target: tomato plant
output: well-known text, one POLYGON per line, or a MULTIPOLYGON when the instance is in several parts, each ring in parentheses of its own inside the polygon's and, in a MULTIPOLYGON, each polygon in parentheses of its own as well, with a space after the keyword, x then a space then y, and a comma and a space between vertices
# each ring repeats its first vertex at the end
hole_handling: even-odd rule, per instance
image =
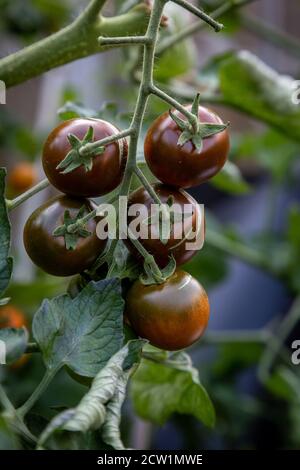
MULTIPOLYGON (((169 113, 165 113, 154 121, 147 133, 144 146, 146 162, 153 173, 161 182, 178 187, 189 188, 201 184, 214 176, 221 170, 225 163, 229 152, 229 139, 228 130, 226 129, 219 133, 203 139, 203 146, 200 153, 190 139, 181 146, 178 142, 182 131, 178 125, 172 118, 169 113)), ((199 121, 214 124, 222 124, 221 118, 213 111, 201 106, 198 113, 199 121)), ((183 118, 177 111, 174 112, 183 118)))
POLYGON ((127 295, 126 308, 126 313, 133 328, 137 334, 143 338, 148 339, 153 345, 166 350, 177 350, 186 348, 195 342, 203 335, 209 320, 209 304, 207 294, 203 288, 191 275, 181 271, 177 271, 166 282, 160 285, 155 285, 145 286, 140 281, 136 281, 127 295))
POLYGON ((74 249, 68 249, 66 245, 66 239, 62 236, 54 236, 53 233, 56 228, 64 223, 66 211, 74 223, 80 211, 82 216, 92 211, 94 207, 90 201, 85 199, 73 199, 67 196, 59 196, 48 201, 34 211, 27 221, 24 230, 24 243, 27 253, 34 263, 46 272, 53 275, 60 276, 70 276, 81 272, 90 267, 105 247, 105 241, 99 239, 96 234, 96 219, 90 220, 87 225, 87 230, 91 233, 79 238, 74 249))
POLYGON ((51 184, 63 193, 75 196, 91 197, 100 196, 108 193, 115 189, 121 182, 126 163, 127 153, 127 144, 125 139, 110 143, 88 158, 80 157, 78 144, 83 140, 91 128, 92 130, 91 134, 86 143, 112 136, 118 134, 118 129, 108 122, 98 119, 81 119, 77 118, 66 121, 55 128, 48 137, 44 145, 42 161, 45 173, 51 184), (77 158, 75 166, 70 167, 66 158, 68 155, 72 155, 72 149, 77 158), (65 167, 63 164, 64 160, 66 163, 65 167))
MULTIPOLYGON (((237 421, 247 423, 247 432, 265 405, 242 393, 233 384, 240 384, 237 369, 257 368, 257 380, 280 404, 271 419, 279 419, 282 410, 296 421, 300 382, 296 369, 290 365, 286 341, 299 318, 299 239, 300 209, 293 206, 282 234, 274 230, 273 210, 268 211, 266 226, 258 236, 238 234, 232 226, 226 227, 228 197, 221 202, 222 224, 196 201, 208 203, 211 186, 218 188, 216 196, 244 194, 256 185, 245 181, 240 157, 255 156, 255 167, 271 170, 271 200, 282 182, 292 182, 297 173, 292 165, 298 156, 300 135, 300 112, 295 106, 295 80, 278 74, 248 51, 228 51, 198 68, 195 43, 191 48, 192 35, 206 26, 221 32, 220 16, 225 19, 226 33, 250 25, 259 34, 264 28, 236 11, 253 0, 201 2, 213 14, 209 15, 188 0, 114 1, 108 17, 103 16, 104 0, 91 0, 71 25, 0 60, 0 99, 2 104, 5 90, 72 61, 122 46, 122 65, 108 84, 100 66, 101 97, 109 98, 110 87, 120 104, 105 102, 94 110, 79 102, 90 90, 86 72, 78 90, 63 83, 62 97, 56 96, 47 79, 41 88, 45 104, 36 114, 40 122, 34 124, 26 113, 26 133, 17 121, 7 122, 0 134, 1 157, 12 159, 14 150, 32 160, 42 153, 41 161, 34 161, 34 169, 43 166, 46 178, 37 183, 29 163, 13 170, 5 181, 6 169, 0 168, 0 363, 0 446, 22 449, 122 449, 135 447, 128 437, 137 435, 135 426, 121 437, 120 420, 129 381, 132 404, 126 422, 131 420, 132 410, 149 422, 161 426, 174 414, 190 415, 212 428, 215 422, 214 406, 203 384, 208 385, 222 420, 216 432, 209 432, 189 419, 189 446, 211 446, 213 442, 236 444, 245 433, 237 421), (280 280, 296 299, 286 319, 257 331, 218 331, 225 325, 226 308, 241 307, 236 295, 230 295, 230 302, 212 302, 212 321, 206 333, 211 307, 205 290, 218 283, 233 266, 234 279, 239 278, 239 265, 227 266, 227 256, 235 257, 280 280), (246 138, 240 131, 236 114, 232 114, 234 134, 230 148, 227 107, 240 111, 276 129, 257 135, 255 128, 246 138), (50 102, 65 102, 58 112, 63 121, 52 130, 41 149, 39 138, 28 132, 30 124, 37 134, 53 121, 50 102), (203 21, 172 30, 172 14, 177 17, 181 7, 187 10, 181 21, 189 21, 190 12, 203 21), (14 375, 11 369, 31 356, 30 366, 14 375), (25 257, 18 245, 20 228, 24 233, 25 257), (207 345, 215 347, 207 360, 200 348, 207 345), (32 318, 31 325, 13 303, 21 306, 32 318), (27 219, 31 196, 37 209, 27 219), (41 269, 27 271, 29 258, 41 269), (195 366, 185 348, 192 346, 195 366), (44 198, 56 190, 62 193, 49 200, 44 198), (129 100, 128 113, 118 107, 129 100), (195 188, 208 180, 210 186, 195 188), (193 197, 184 191, 193 187, 193 197)), ((29 41, 74 15, 73 7, 54 0, 47 6, 41 1, 27 11, 45 12, 44 31, 37 31, 40 22, 30 25, 6 0, 2 22, 16 17, 16 27, 9 21, 5 30, 29 41), (61 19, 52 5, 60 4, 61 19)), ((267 35, 299 56, 299 47, 289 35, 280 42, 275 30, 266 28, 267 35)), ((250 279, 244 291, 254 298, 257 312, 261 306, 250 279)), ((73 74, 90 71, 88 62, 81 62, 73 74)), ((188 420, 176 418, 177 431, 188 420)), ((238 313, 238 322, 247 316, 243 308, 238 313)), ((97 99, 98 87, 90 94, 97 99)), ((250 441, 242 447, 253 447, 250 441)))

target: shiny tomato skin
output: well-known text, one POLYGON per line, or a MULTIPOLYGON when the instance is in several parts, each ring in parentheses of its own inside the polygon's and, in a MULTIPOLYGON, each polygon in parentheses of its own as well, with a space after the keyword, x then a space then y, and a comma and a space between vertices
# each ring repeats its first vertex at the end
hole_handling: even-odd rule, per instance
MULTIPOLYGON (((138 238, 143 245, 154 257, 157 263, 161 267, 165 267, 168 263, 172 254, 175 258, 177 265, 182 265, 189 261, 197 252, 197 250, 186 250, 186 242, 181 225, 175 223, 175 233, 183 234, 183 239, 175 239, 174 234, 174 230, 171 231, 171 236, 166 245, 158 238, 150 238, 146 239, 138 238)), ((192 227, 196 232, 197 223, 200 222, 200 209, 194 198, 183 190, 174 188, 159 183, 152 185, 163 204, 166 203, 169 196, 173 197, 175 203, 182 207, 185 205, 191 205, 193 213, 192 220, 187 218, 185 222, 185 227, 192 227)), ((144 204, 150 216, 150 208, 155 202, 143 186, 131 194, 128 201, 128 211, 135 204, 144 204)), ((136 258, 141 259, 141 257, 129 239, 124 240, 129 250, 136 258)), ((128 225, 134 220, 134 216, 128 216, 128 225)), ((196 239, 188 240, 190 244, 196 239)), ((189 231, 186 228, 186 233, 189 231)))
MULTIPOLYGON (((229 151, 229 135, 227 129, 215 135, 203 139, 203 150, 199 153, 196 149, 193 143, 189 141, 182 146, 177 144, 181 131, 178 126, 170 116, 168 111, 156 119, 148 131, 144 143, 144 149, 146 161, 153 174, 163 183, 177 187, 188 188, 196 186, 210 179, 220 171, 226 162, 229 151)), ((199 107, 199 118, 201 122, 205 122, 218 124, 222 124, 220 117, 212 111, 204 107, 199 107)), ((176 111, 173 112, 183 119, 183 115, 176 111)))
POLYGON ((153 345, 159 348, 167 350, 177 350, 186 348, 198 340, 203 334, 208 324, 210 308, 207 295, 201 284, 189 274, 178 269, 164 284, 145 286, 138 279, 134 284, 128 294, 126 302, 126 314, 134 331, 141 337, 147 339, 153 345))
POLYGON ((63 236, 55 237, 52 235, 53 231, 64 222, 64 214, 67 209, 70 213, 71 217, 75 218, 81 207, 85 207, 85 215, 94 209, 95 205, 90 200, 79 198, 72 198, 68 196, 58 196, 48 201, 43 205, 34 211, 27 221, 24 228, 24 243, 27 253, 33 262, 43 270, 48 273, 57 276, 69 276, 77 274, 89 268, 104 249, 106 244, 106 240, 100 240, 96 234, 96 227, 98 219, 91 219, 86 225, 87 230, 91 231, 91 235, 85 238, 79 238, 75 250, 67 250, 65 246, 65 240, 63 236))
POLYGON ((94 141, 113 135, 119 132, 117 128, 108 122, 100 119, 91 119, 75 118, 64 122, 59 125, 50 133, 44 145, 42 159, 44 171, 51 184, 63 193, 74 196, 87 197, 97 197, 108 193, 115 189, 121 182, 126 164, 127 156, 127 141, 124 139, 106 145, 103 153, 93 157, 93 166, 91 170, 86 171, 83 165, 66 174, 62 174, 62 170, 56 168, 59 164, 66 156, 71 149, 71 146, 67 138, 68 134, 73 134, 82 140, 90 127, 94 128, 94 141))
POLYGON ((13 195, 17 195, 27 190, 36 184, 38 180, 38 175, 36 170, 33 164, 29 162, 20 162, 13 167, 9 173, 7 180, 9 189, 13 195))

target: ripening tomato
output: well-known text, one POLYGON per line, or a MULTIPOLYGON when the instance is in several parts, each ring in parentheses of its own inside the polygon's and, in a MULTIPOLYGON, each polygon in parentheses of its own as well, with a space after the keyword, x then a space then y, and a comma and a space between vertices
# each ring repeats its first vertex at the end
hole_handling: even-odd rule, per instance
MULTIPOLYGON (((178 140, 182 131, 171 117, 167 111, 157 119, 154 122, 147 132, 144 145, 145 158, 148 165, 153 174, 163 183, 177 187, 188 188, 199 185, 211 178, 219 172, 225 164, 229 151, 229 136, 227 128, 219 133, 203 139, 203 148, 199 153, 191 141, 186 142, 183 146, 178 145, 178 140)), ((199 106, 199 119, 201 123, 224 124, 219 116, 209 109, 199 106)), ((174 114, 183 119, 187 119, 180 113, 174 110, 174 114)))
POLYGON ((20 328, 27 325, 27 320, 23 312, 15 306, 13 305, 6 305, 1 307, 0 308, 0 328, 20 328))
MULTIPOLYGON (((141 223, 135 224, 136 216, 142 215, 140 221, 146 221, 146 219, 151 217, 152 207, 158 207, 148 192, 144 187, 139 188, 130 195, 128 203, 128 217, 127 221, 130 228, 133 222, 138 236, 137 237, 147 251, 153 255, 157 263, 161 267, 165 267, 169 261, 172 254, 178 265, 184 264, 192 258, 202 246, 204 237, 204 220, 200 220, 203 215, 195 199, 183 190, 179 190, 160 184, 154 184, 153 188, 159 197, 162 203, 166 204, 169 198, 172 198, 175 212, 179 211, 186 212, 186 216, 181 219, 175 220, 174 225, 170 227, 170 236, 167 243, 163 243, 159 237, 159 223, 154 221, 144 226, 144 232, 147 228, 147 238, 144 238, 141 233, 141 223), (186 244, 193 244, 197 238, 199 244, 192 249, 186 244), (136 204, 142 205, 140 209, 136 204), (176 205, 178 209, 175 209, 176 205)), ((142 259, 129 238, 124 241, 129 250, 139 259, 142 259)))
MULTIPOLYGON (((20 309, 13 305, 6 305, 0 308, 0 328, 18 328, 27 327, 28 325, 27 319, 23 312, 20 309)), ((11 369, 18 369, 27 363, 30 356, 27 354, 21 357, 16 361, 12 364, 10 366, 11 369)))
POLYGON ((121 182, 126 164, 127 156, 127 142, 124 138, 105 146, 104 152, 92 157, 92 167, 89 171, 83 164, 68 173, 64 174, 62 169, 57 167, 65 158, 72 148, 68 138, 70 134, 81 140, 84 138, 90 128, 93 127, 93 141, 100 140, 104 138, 119 133, 118 129, 110 123, 99 119, 90 119, 76 118, 64 122, 55 128, 48 137, 44 145, 42 161, 45 173, 52 185, 62 192, 69 195, 87 197, 97 197, 108 193, 115 189, 121 182))
POLYGON ((165 283, 159 285, 155 284, 151 285, 143 285, 140 280, 137 280, 129 292, 126 301, 126 308, 125 312, 133 329, 139 336, 148 340, 153 345, 162 349, 169 350, 177 350, 185 348, 189 346, 199 339, 203 334, 208 323, 210 307, 207 295, 200 283, 189 274, 178 269, 165 283))
POLYGON ((38 179, 38 174, 33 164, 28 162, 21 162, 14 166, 10 172, 9 172, 7 181, 8 187, 12 194, 17 195, 29 189, 37 183, 38 179))
POLYGON ((80 209, 84 208, 83 216, 97 207, 90 200, 79 198, 74 199, 68 196, 58 196, 48 201, 43 205, 34 211, 27 221, 24 230, 24 243, 27 253, 33 262, 47 273, 58 276, 70 276, 81 272, 89 268, 104 249, 106 244, 107 240, 100 240, 96 234, 96 226, 99 218, 89 220, 86 225, 86 229, 92 234, 84 238, 80 236, 74 250, 66 249, 65 242, 64 236, 53 236, 53 231, 64 223, 64 219, 65 211, 69 211, 71 217, 74 221, 80 209))

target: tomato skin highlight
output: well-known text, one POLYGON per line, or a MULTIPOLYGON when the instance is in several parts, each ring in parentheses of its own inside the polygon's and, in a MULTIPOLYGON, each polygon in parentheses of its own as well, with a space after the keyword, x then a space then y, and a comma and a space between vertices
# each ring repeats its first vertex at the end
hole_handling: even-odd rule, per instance
POLYGON ((37 172, 32 163, 26 162, 20 162, 12 168, 8 175, 7 182, 10 190, 15 196, 29 189, 36 184, 38 180, 38 176, 37 172))
POLYGON ((79 238, 75 250, 66 250, 64 237, 60 236, 56 237, 53 236, 53 231, 64 222, 64 214, 67 209, 70 213, 71 217, 76 217, 81 207, 85 207, 85 215, 96 207, 90 200, 78 198, 77 199, 67 196, 58 196, 48 201, 43 205, 34 211, 25 224, 23 237, 24 241, 24 245, 28 255, 35 264, 48 273, 57 276, 69 276, 77 274, 89 268, 104 249, 106 244, 107 240, 100 240, 96 234, 96 226, 99 219, 92 219, 87 222, 86 227, 92 234, 85 238, 79 238))
MULTIPOLYGON (((181 131, 167 111, 155 120, 147 133, 144 144, 144 151, 147 164, 154 175, 163 183, 177 187, 186 188, 197 186, 215 176, 222 168, 226 162, 230 147, 229 138, 229 134, 227 129, 215 135, 203 139, 203 150, 199 153, 191 141, 186 142, 182 147, 177 144, 181 131)), ((212 111, 200 106, 199 109, 199 119, 201 123, 205 122, 217 124, 222 124, 220 117, 212 111)), ((187 120, 181 113, 175 111, 173 112, 181 118, 187 120)), ((187 109, 191 109, 190 105, 187 109)))
MULTIPOLYGON (((191 227, 195 233, 201 215, 199 206, 193 197, 181 189, 178 190, 168 186, 159 183, 152 186, 159 197, 162 203, 166 203, 169 197, 172 196, 174 200, 174 204, 178 204, 182 209, 184 205, 191 205, 193 213, 192 220, 187 218, 182 228, 181 223, 175 223, 175 232, 171 229, 169 241, 164 245, 159 238, 150 238, 146 239, 138 238, 142 244, 154 257, 157 263, 161 267, 165 267, 170 260, 170 256, 173 255, 176 261, 177 265, 181 265, 187 262, 196 254, 198 250, 186 250, 186 243, 192 243, 196 238, 188 240, 184 239, 184 227, 187 233, 191 227), (181 238, 175 238, 174 233, 178 233, 181 238)), ((132 193, 129 198, 128 205, 128 211, 135 204, 144 204, 150 216, 151 210, 151 205, 156 204, 145 188, 141 187, 132 193)), ((132 254, 138 259, 142 259, 140 255, 132 244, 128 238, 124 242, 132 254)), ((128 216, 128 225, 134 220, 135 216, 128 216)), ((155 229, 156 235, 159 231, 155 229)))
POLYGON ((167 350, 179 350, 188 347, 199 339, 203 334, 208 324, 210 308, 207 295, 200 283, 189 274, 178 269, 166 282, 160 285, 155 285, 145 286, 138 279, 134 284, 128 294, 126 302, 126 314, 134 331, 141 337, 149 340, 151 344, 159 348, 167 350))
POLYGON ((53 130, 48 137, 44 145, 42 159, 44 171, 51 184, 59 190, 67 195, 84 197, 94 197, 101 196, 110 192, 116 188, 121 182, 126 164, 127 158, 127 142, 124 138, 112 143, 106 145, 103 153, 93 157, 93 166, 91 170, 86 171, 83 165, 66 174, 62 174, 63 169, 57 169, 57 167, 66 156, 71 149, 67 136, 73 134, 82 140, 90 127, 94 128, 94 141, 99 140, 118 133, 119 131, 116 127, 104 120, 75 118, 68 120, 62 123, 53 130))

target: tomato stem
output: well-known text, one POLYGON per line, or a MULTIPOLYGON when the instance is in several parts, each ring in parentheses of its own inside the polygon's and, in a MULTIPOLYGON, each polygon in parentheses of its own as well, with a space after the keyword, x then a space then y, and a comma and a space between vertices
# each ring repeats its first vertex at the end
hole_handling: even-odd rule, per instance
POLYGON ((123 46, 127 45, 144 44, 149 43, 149 38, 145 36, 135 36, 113 37, 105 37, 99 36, 98 41, 101 46, 105 46, 118 45, 123 46))
POLYGON ((24 404, 16 410, 18 416, 22 419, 24 418, 24 417, 30 410, 34 405, 39 398, 43 393, 51 382, 57 373, 61 368, 61 363, 59 366, 55 367, 52 369, 47 369, 47 370, 41 381, 32 394, 24 404))
POLYGON ((137 165, 134 169, 135 174, 146 189, 155 202, 161 206, 162 204, 162 202, 158 195, 151 184, 149 182, 141 170, 137 165))
MULTIPOLYGON (((180 31, 172 35, 161 41, 157 48, 156 56, 160 56, 165 52, 178 43, 198 32, 202 30, 206 27, 206 22, 201 21, 193 22, 193 23, 180 31)), ((211 18, 215 19, 219 18, 229 12, 251 3, 256 0, 238 0, 234 2, 231 0, 226 2, 209 14, 211 18)))
POLYGON ((88 143, 82 146, 79 151, 80 155, 85 156, 89 155, 90 153, 95 154, 95 151, 99 148, 111 143, 129 136, 132 134, 132 130, 130 128, 115 134, 111 135, 107 137, 94 142, 88 143))
POLYGON ((14 413, 15 411, 15 409, 13 405, 9 399, 2 385, 0 383, 0 402, 5 410, 10 413, 14 413))
POLYGON ((196 116, 191 112, 184 106, 180 104, 177 100, 172 97, 156 86, 152 84, 151 89, 151 93, 155 95, 176 109, 186 117, 191 124, 194 130, 197 131, 198 129, 199 122, 198 121, 198 117, 196 116))
POLYGON ((90 2, 83 12, 80 18, 82 22, 86 22, 89 23, 94 21, 96 16, 101 12, 102 8, 106 2, 108 0, 91 0, 90 2))
POLYGON ((213 28, 216 32, 218 32, 222 30, 224 26, 220 23, 216 21, 210 16, 201 10, 185 0, 172 0, 174 4, 175 3, 184 8, 188 11, 192 13, 200 18, 213 28))
POLYGON ((20 195, 14 199, 12 200, 6 200, 7 209, 10 211, 14 209, 30 198, 50 185, 48 179, 45 179, 39 182, 39 183, 20 195))
POLYGON ((104 0, 92 0, 87 7, 75 21, 59 31, 35 43, 0 60, 0 77, 5 83, 7 88, 14 86, 62 65, 106 50, 106 48, 98 44, 97 39, 99 35, 106 36, 118 36, 123 33, 124 35, 143 34, 147 27, 149 16, 149 9, 147 5, 143 4, 136 6, 124 14, 118 16, 106 18, 99 15, 101 9, 105 2, 104 0))
MULTIPOLYGON (((166 0, 154 0, 146 33, 144 36, 130 37, 126 38, 120 37, 115 38, 101 37, 99 39, 101 45, 130 44, 143 44, 144 53, 143 58, 142 74, 137 101, 130 127, 130 137, 127 162, 123 180, 120 187, 119 196, 128 196, 130 189, 133 174, 135 173, 149 193, 158 204, 162 206, 161 201, 146 178, 138 167, 136 157, 137 153, 138 141, 141 131, 143 120, 147 105, 148 100, 150 95, 155 95, 169 104, 183 114, 188 120, 194 131, 198 131, 199 122, 197 117, 176 100, 155 86, 153 80, 153 73, 156 47, 158 40, 159 29, 166 0)), ((152 255, 144 248, 142 244, 128 233, 134 245, 144 258, 147 265, 151 270, 155 279, 159 282, 163 276, 152 255)), ((180 0, 179 4, 183 6, 199 16, 217 30, 220 30, 222 26, 200 10, 180 0)), ((114 246, 112 245, 109 250, 109 256, 113 255, 114 246)), ((87 144, 88 145, 99 145, 99 143, 87 144)))

